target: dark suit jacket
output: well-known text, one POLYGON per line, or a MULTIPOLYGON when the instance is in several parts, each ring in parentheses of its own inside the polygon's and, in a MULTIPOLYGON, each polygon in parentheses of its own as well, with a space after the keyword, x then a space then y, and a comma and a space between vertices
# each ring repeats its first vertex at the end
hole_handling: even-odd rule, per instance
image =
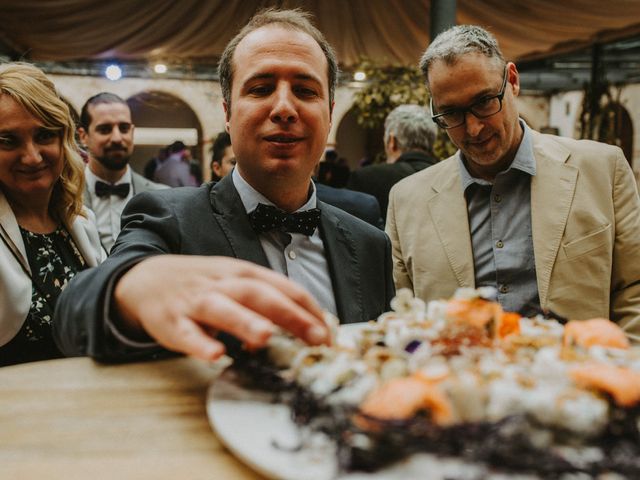
MULTIPOLYGON (((119 361, 148 356, 147 352, 127 347, 117 340, 104 325, 113 288, 118 277, 145 257, 166 253, 197 255, 221 255, 247 260, 268 268, 269 264, 260 243, 249 222, 247 214, 229 175, 215 184, 211 183, 198 187, 186 187, 139 194, 130 201, 122 215, 122 229, 110 256, 100 267, 82 272, 73 279, 59 298, 53 325, 54 338, 64 355, 88 355, 105 361, 119 361)), ((318 200, 318 206, 321 210, 320 233, 324 243, 339 317, 343 323, 368 321, 388 310, 390 301, 395 293, 392 277, 390 242, 385 233, 350 215, 318 200)))
POLYGON ((431 157, 424 152, 418 151, 411 151, 402 154, 397 161, 391 164, 380 164, 367 166, 351 172, 347 186, 350 189, 370 194, 376 197, 379 203, 383 219, 386 220, 388 204, 389 193, 392 187, 400 180, 410 175, 437 163, 437 160, 431 157))
POLYGON ((364 193, 342 188, 336 188, 319 183, 315 183, 318 200, 332 205, 353 215, 380 229, 384 229, 384 226, 378 201, 374 196, 364 193))

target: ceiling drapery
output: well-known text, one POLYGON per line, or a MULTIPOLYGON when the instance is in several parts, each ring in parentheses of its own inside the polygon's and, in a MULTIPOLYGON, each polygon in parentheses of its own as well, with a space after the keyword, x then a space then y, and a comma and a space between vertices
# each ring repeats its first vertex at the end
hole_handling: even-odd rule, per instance
MULTIPOLYGON (((45 60, 62 61, 92 59, 217 59, 226 44, 257 10, 268 6, 299 7, 312 13, 316 24, 334 47, 343 67, 355 66, 362 56, 390 63, 415 64, 429 41, 429 0, 236 0, 118 0, 107 2, 80 0, 0 0, 0 38, 15 54, 29 60, 45 60)), ((477 24, 486 27, 496 35, 507 58, 514 60, 544 55, 588 44, 595 39, 609 39, 640 32, 640 0, 630 0, 457 0, 457 22, 477 24)))

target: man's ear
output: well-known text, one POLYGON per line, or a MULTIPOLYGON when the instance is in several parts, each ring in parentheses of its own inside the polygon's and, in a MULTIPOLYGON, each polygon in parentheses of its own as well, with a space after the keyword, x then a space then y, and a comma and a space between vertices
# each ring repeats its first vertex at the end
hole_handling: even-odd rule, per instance
POLYGON ((397 139, 396 138, 394 134, 390 134, 388 140, 388 150, 395 153, 398 149, 397 139))
POLYGON ((507 67, 508 82, 512 87, 514 96, 518 96, 520 91, 519 73, 516 66, 513 62, 508 62, 507 67))
POLYGON ((85 147, 87 144, 87 142, 86 142, 88 134, 84 128, 82 127, 78 127, 77 130, 78 136, 80 140, 80 141, 85 147))
POLYGON ((229 127, 230 113, 230 109, 226 102, 227 101, 223 101, 223 107, 225 115, 225 130, 228 134, 229 132, 229 127))
POLYGON ((212 171, 219 177, 221 177, 221 164, 218 162, 215 161, 211 163, 211 165, 212 171))
POLYGON ((330 107, 330 119, 329 117, 330 123, 330 128, 331 128, 333 121, 333 116, 335 104, 335 101, 332 101, 330 107))

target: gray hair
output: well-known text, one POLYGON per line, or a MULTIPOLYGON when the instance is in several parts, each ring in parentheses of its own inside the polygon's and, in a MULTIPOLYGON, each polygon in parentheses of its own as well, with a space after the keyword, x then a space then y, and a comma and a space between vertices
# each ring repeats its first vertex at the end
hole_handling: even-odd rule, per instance
POLYGON ((489 32, 481 27, 473 25, 457 25, 439 34, 431 43, 421 58, 419 66, 428 83, 428 71, 432 64, 437 61, 443 61, 448 65, 452 65, 462 56, 471 53, 478 53, 491 59, 495 59, 500 66, 504 66, 505 60, 495 37, 489 32))
POLYGON ((237 46, 248 34, 263 27, 273 25, 307 34, 315 40, 323 52, 328 64, 327 71, 329 94, 329 106, 333 103, 339 72, 337 59, 333 49, 324 36, 311 22, 311 14, 298 9, 281 10, 273 8, 268 8, 257 13, 250 20, 231 41, 227 44, 218 64, 218 72, 223 98, 229 110, 231 106, 231 91, 233 79, 233 57, 237 46))
POLYGON ((428 110, 418 105, 400 105, 390 112, 386 118, 385 125, 384 141, 386 146, 391 134, 396 140, 397 146, 401 151, 405 152, 413 150, 418 150, 428 152, 432 152, 432 147, 435 141, 437 129, 428 110))

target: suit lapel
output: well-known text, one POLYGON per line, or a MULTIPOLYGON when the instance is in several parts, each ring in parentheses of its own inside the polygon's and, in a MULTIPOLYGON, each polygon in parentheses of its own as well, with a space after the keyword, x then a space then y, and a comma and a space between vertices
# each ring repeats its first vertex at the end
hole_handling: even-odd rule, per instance
POLYGON ((365 321, 362 308, 363 302, 362 282, 359 275, 360 269, 354 241, 349 231, 342 225, 340 221, 323 202, 318 201, 317 206, 321 209, 320 232, 323 242, 331 279, 339 319, 354 319, 352 321, 365 321))
POLYGON ((85 181, 84 187, 83 198, 83 202, 86 207, 87 205, 87 208, 91 208, 91 198, 87 183, 85 181))
POLYGON ((145 179, 136 174, 132 169, 131 172, 131 180, 133 195, 146 191, 145 179))
POLYGON ((99 258, 96 258, 96 253, 83 224, 89 220, 78 217, 72 224, 66 226, 73 239, 76 246, 89 267, 97 266, 99 262, 99 258))
MULTIPOLYGON (((474 265, 466 202, 462 190, 457 160, 453 158, 448 168, 441 171, 439 178, 432 184, 436 194, 428 200, 428 206, 438 236, 447 256, 448 260, 460 287, 471 287, 475 286, 474 265)), ((426 231, 424 235, 431 235, 434 233, 426 231)), ((426 252, 427 258, 430 252, 426 252)))
POLYGON ((30 273, 30 267, 27 258, 26 250, 22 236, 15 216, 5 196, 0 191, 0 223, 2 227, 2 232, 0 232, 4 241, 8 243, 8 248, 14 252, 14 254, 18 256, 24 268, 26 268, 30 273))
POLYGON ((210 201, 214 211, 214 218, 225 236, 235 257, 266 267, 271 268, 258 237, 253 230, 249 222, 247 214, 233 183, 231 174, 226 176, 211 188, 210 201))
POLYGON ((578 169, 565 163, 571 153, 556 142, 547 140, 539 134, 533 131, 534 153, 536 160, 536 175, 532 178, 531 189, 531 206, 532 230, 537 280, 540 302, 543 307, 546 306, 551 273, 554 266, 567 221, 573 198, 578 174, 578 169))

